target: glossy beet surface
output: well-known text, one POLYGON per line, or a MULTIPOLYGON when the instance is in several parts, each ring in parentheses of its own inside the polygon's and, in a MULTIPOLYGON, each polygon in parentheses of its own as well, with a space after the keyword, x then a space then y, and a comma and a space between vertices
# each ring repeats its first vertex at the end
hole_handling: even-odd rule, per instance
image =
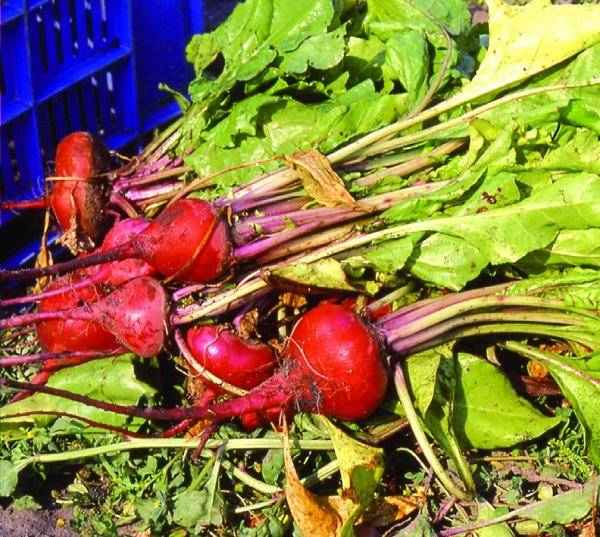
POLYGON ((312 384, 299 402, 303 409, 345 420, 356 420, 366 417, 376 409, 383 399, 387 388, 388 375, 382 359, 380 345, 374 334, 357 314, 341 305, 323 303, 307 312, 293 328, 285 353, 286 361, 298 368, 308 383, 312 384))
POLYGON ((165 208, 140 235, 138 245, 139 257, 151 265, 160 273, 173 279, 190 282, 208 282, 222 275, 230 265, 232 258, 232 246, 229 236, 229 228, 225 221, 207 201, 199 199, 182 199, 165 208))
MULTIPOLYGON (((202 367, 220 379, 238 388, 248 390, 254 388, 269 378, 274 372, 277 362, 273 349, 264 343, 257 341, 247 341, 226 329, 215 325, 209 325, 192 328, 188 330, 186 338, 188 347, 191 353, 202 367)), ((193 368, 194 364, 188 364, 193 368)))

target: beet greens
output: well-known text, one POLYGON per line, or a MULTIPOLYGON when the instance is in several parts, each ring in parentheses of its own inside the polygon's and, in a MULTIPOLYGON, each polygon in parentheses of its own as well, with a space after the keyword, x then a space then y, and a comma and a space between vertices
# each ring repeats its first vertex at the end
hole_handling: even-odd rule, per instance
MULTIPOLYGON (((0 270, 0 282, 53 277, 44 287, 3 301, 2 344, 3 387, 21 391, 2 411, 3 428, 54 413, 107 429, 123 436, 199 435, 199 454, 210 436, 257 438, 300 411, 346 422, 351 434, 394 445, 392 435, 408 422, 423 455, 444 489, 460 501, 476 494, 469 453, 510 446, 548 432, 561 420, 551 413, 570 404, 586 435, 585 455, 598 467, 600 437, 593 420, 600 335, 599 276, 600 182, 598 125, 594 123, 600 49, 586 29, 598 12, 585 6, 585 17, 574 20, 572 6, 491 7, 489 47, 482 48, 482 28, 471 29, 467 5, 451 5, 442 13, 434 7, 402 2, 391 11, 387 2, 350 3, 312 2, 304 25, 291 24, 280 6, 270 0, 246 0, 226 26, 194 39, 187 50, 198 76, 189 88, 192 101, 183 116, 132 159, 115 166, 114 156, 85 132, 72 134, 58 152, 51 197, 36 204, 51 208, 76 258, 46 266, 0 270), (106 358, 124 359, 137 363, 124 382, 132 384, 146 373, 165 381, 161 400, 139 394, 123 402, 83 394, 68 376, 106 358), (499 410, 498 424, 509 428, 501 412, 533 422, 532 429, 493 436, 494 424, 478 413, 489 401, 465 391, 489 381, 495 392, 506 387, 506 407, 499 410), (537 359, 549 366, 546 378, 532 376, 523 364, 537 359), (441 447, 462 482, 458 486, 429 442, 441 447), (529 39, 526 29, 539 17, 551 29, 529 39), (581 31, 581 37, 549 23, 564 18, 581 31), (82 144, 71 163, 62 151, 78 139, 82 144), (206 77, 216 58, 224 60, 222 72, 206 77), (260 9, 273 14, 268 21, 250 17, 260 9), (61 367, 66 383, 55 385, 52 377, 61 367), (115 424, 105 414, 129 417, 115 424), (29 339, 32 348, 18 349, 21 340, 29 339), (518 28, 518 43, 506 28, 518 28), (39 360, 34 374, 27 366, 39 360), (18 310, 25 303, 37 310, 18 310)), ((380 463, 342 469, 347 504, 374 496, 380 463), (367 480, 374 488, 363 495, 367 480)), ((213 459, 212 492, 226 463, 225 448, 213 459)), ((291 428, 294 435, 324 433, 304 428, 299 417, 291 428)), ((233 473, 248 475, 245 458, 233 473)), ((342 447, 339 465, 349 464, 342 447)), ((19 207, 3 201, 2 210, 19 207)))

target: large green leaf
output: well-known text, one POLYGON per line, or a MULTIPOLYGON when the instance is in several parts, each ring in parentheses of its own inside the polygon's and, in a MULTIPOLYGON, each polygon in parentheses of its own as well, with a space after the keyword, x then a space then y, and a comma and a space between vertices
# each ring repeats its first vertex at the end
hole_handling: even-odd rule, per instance
MULTIPOLYGON (((150 362, 130 354, 117 357, 98 359, 83 364, 62 369, 53 374, 47 382, 48 386, 102 401, 123 405, 137 405, 141 400, 151 401, 157 396, 157 388, 138 375, 139 369, 157 372, 150 362)), ((64 398, 42 393, 36 393, 17 402, 3 406, 0 413, 2 431, 25 425, 46 426, 62 414, 73 414, 99 423, 117 427, 129 426, 134 427, 140 424, 140 420, 100 409, 64 398), (15 416, 26 412, 28 416, 15 416), (53 414, 47 415, 38 412, 48 412, 53 414)))
MULTIPOLYGON (((367 236, 372 241, 398 238, 415 233, 434 231, 438 233, 438 238, 426 238, 413 255, 419 278, 439 283, 439 279, 435 272, 435 266, 440 267, 448 277, 442 285, 458 291, 463 284, 475 278, 485 266, 516 262, 526 255, 550 245, 561 231, 600 227, 600 177, 592 174, 581 173, 566 176, 553 183, 538 187, 531 196, 517 203, 496 209, 490 203, 490 210, 472 215, 441 218, 432 218, 387 229, 367 236), (423 256, 423 265, 418 266, 419 256, 423 256), (457 248, 463 255, 453 256, 457 248)), ((546 181, 552 180, 549 174, 546 181)))
POLYGON ((518 396, 502 372, 485 360, 469 354, 459 353, 457 357, 457 382, 454 405, 454 428, 463 448, 471 447, 489 449, 507 447, 536 438, 558 424, 561 419, 543 415, 526 400, 518 396))
POLYGON ((445 103, 444 107, 464 103, 526 79, 564 61, 600 41, 600 6, 552 5, 549 0, 535 0, 524 6, 510 6, 501 0, 488 0, 490 40, 488 50, 474 78, 457 94, 445 103))

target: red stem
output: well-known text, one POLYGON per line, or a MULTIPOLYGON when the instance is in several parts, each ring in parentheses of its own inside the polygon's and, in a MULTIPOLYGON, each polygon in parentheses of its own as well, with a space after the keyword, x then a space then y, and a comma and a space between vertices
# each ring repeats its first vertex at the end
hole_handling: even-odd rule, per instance
POLYGON ((32 200, 10 201, 6 201, 0 202, 0 210, 8 211, 29 210, 36 210, 45 209, 50 207, 50 199, 46 197, 36 199, 32 200))
POLYGON ((24 356, 11 356, 0 358, 0 367, 7 367, 17 365, 22 365, 28 363, 59 359, 89 358, 89 359, 105 357, 107 356, 107 352, 87 351, 63 351, 65 352, 31 354, 24 356))
POLYGON ((193 419, 222 419, 239 417, 248 413, 261 412, 268 409, 288 407, 296 398, 296 391, 291 382, 285 377, 281 375, 275 375, 247 395, 229 400, 201 407, 178 407, 166 409, 148 408, 121 405, 100 401, 64 390, 26 382, 21 382, 6 378, 2 379, 2 386, 35 392, 39 392, 61 397, 107 411, 130 416, 153 420, 178 421, 193 419))
POLYGON ((39 322, 51 320, 64 319, 90 321, 95 321, 98 319, 98 315, 80 308, 76 308, 71 310, 60 310, 44 312, 39 312, 28 314, 24 314, 9 318, 0 320, 0 329, 6 329, 39 322))
POLYGON ((32 268, 26 268, 10 270, 0 270, 0 280, 31 279, 35 279, 47 276, 52 276, 71 271, 91 266, 135 257, 140 254, 142 239, 137 237, 135 244, 132 242, 103 251, 96 252, 83 257, 48 266, 32 268))

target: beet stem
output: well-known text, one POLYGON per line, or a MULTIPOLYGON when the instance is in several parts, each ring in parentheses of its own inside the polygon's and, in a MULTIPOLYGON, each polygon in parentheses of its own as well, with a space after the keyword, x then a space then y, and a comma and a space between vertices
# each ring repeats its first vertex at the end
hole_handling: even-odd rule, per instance
POLYGON ((297 391, 284 375, 280 374, 272 377, 250 393, 248 395, 202 407, 178 407, 166 409, 146 408, 120 405, 97 400, 64 390, 27 382, 16 381, 6 378, 2 379, 3 386, 34 392, 39 392, 64 398, 114 413, 153 420, 176 421, 181 421, 189 419, 222 419, 239 417, 247 413, 259 412, 274 408, 285 408, 294 400, 297 391))
POLYGON ((63 351, 65 352, 47 353, 40 353, 23 356, 9 356, 0 358, 0 367, 7 367, 17 365, 21 365, 34 362, 40 362, 48 360, 59 359, 86 358, 99 358, 108 356, 106 352, 88 351, 63 351))
POLYGON ((84 257, 71 260, 56 264, 43 267, 15 269, 13 270, 0 270, 0 280, 31 279, 35 279, 47 276, 54 276, 63 273, 91 266, 134 257, 140 252, 139 243, 130 242, 106 251, 95 252, 84 257))
POLYGON ((194 417, 193 412, 193 407, 184 407, 168 409, 142 408, 131 406, 120 405, 101 401, 85 396, 64 390, 42 385, 26 382, 15 381, 11 379, 5 378, 1 380, 3 386, 34 392, 40 392, 55 396, 60 397, 114 413, 153 420, 180 421, 194 417))
POLYGON ((32 200, 10 201, 6 201, 0 202, 0 210, 7 211, 34 210, 46 209, 50 207, 50 200, 46 197, 36 199, 32 200))

